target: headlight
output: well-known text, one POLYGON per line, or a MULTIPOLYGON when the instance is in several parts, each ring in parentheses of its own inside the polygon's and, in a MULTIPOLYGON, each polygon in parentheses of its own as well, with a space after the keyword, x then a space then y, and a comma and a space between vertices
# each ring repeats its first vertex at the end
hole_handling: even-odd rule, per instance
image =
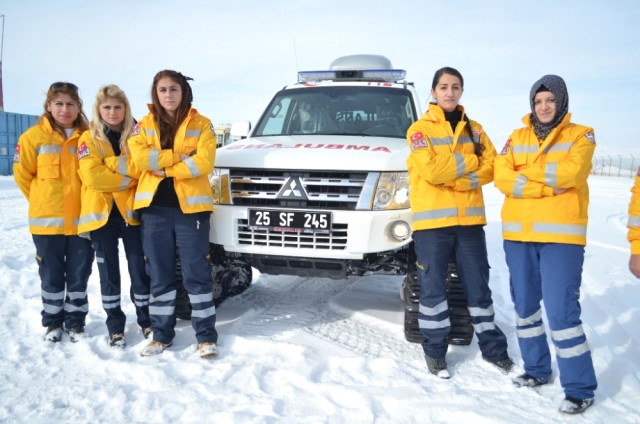
POLYGON ((231 204, 229 181, 229 170, 220 168, 214 168, 213 172, 209 176, 209 181, 211 186, 213 197, 213 204, 231 204))
POLYGON ((410 207, 409 196, 408 172, 396 172, 394 173, 381 173, 375 193, 373 210, 386 210, 405 209, 410 207))

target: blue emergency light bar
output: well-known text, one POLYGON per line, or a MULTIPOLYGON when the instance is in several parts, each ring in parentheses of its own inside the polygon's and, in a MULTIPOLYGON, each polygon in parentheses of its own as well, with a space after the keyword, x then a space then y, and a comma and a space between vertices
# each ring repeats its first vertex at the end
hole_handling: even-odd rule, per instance
POLYGON ((371 69, 369 70, 337 70, 315 71, 304 71, 298 72, 298 82, 316 82, 329 80, 332 81, 374 81, 395 82, 404 80, 406 75, 406 71, 399 69, 371 69))

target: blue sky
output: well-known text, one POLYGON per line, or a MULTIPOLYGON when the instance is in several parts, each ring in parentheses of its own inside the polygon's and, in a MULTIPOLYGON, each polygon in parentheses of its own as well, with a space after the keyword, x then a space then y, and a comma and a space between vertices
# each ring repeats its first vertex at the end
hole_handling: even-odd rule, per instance
POLYGON ((463 73, 466 88, 461 101, 470 116, 481 123, 499 151, 513 129, 521 126, 521 117, 529 112, 528 94, 532 83, 549 72, 563 77, 568 84, 573 121, 594 127, 598 144, 596 154, 619 153, 640 153, 639 129, 635 128, 640 116, 640 1, 634 0, 591 1, 486 1, 374 0, 351 2, 343 0, 304 1, 282 0, 275 2, 232 0, 135 1, 1 0, 0 13, 5 15, 2 65, 5 112, 40 114, 46 90, 52 81, 65 80, 78 84, 88 115, 100 85, 114 82, 127 92, 135 117, 145 115, 153 76, 161 69, 174 69, 193 77, 194 106, 216 124, 245 120, 255 121, 276 90, 296 80, 296 71, 327 68, 334 58, 348 54, 367 53, 386 55, 397 68, 407 69, 407 80, 415 83, 425 108, 434 71, 443 66, 453 66, 463 73))

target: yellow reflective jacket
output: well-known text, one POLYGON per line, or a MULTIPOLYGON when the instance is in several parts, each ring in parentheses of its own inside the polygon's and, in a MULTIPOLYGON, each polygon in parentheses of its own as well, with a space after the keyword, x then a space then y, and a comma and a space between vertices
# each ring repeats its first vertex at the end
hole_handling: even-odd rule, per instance
POLYGON ((635 178, 635 183, 631 190, 632 195, 628 211, 628 234, 627 238, 631 244, 631 254, 640 254, 640 168, 635 178))
POLYGON ((13 172, 16 183, 29 202, 29 229, 32 234, 41 235, 77 235, 77 223, 80 212, 80 198, 81 182, 77 173, 78 167, 76 152, 77 145, 81 132, 77 129, 66 141, 61 134, 54 130, 46 117, 42 117, 37 123, 20 136, 14 156, 13 172))
POLYGON ((173 150, 161 148, 160 133, 150 104, 149 106, 150 113, 138 122, 128 143, 135 166, 141 171, 134 199, 134 209, 140 209, 149 206, 163 177, 154 175, 150 171, 165 170, 167 177, 173 177, 175 190, 183 213, 193 213, 205 211, 213 211, 213 198, 208 176, 213 170, 216 148, 216 137, 209 119, 199 114, 196 109, 191 108, 186 119, 182 122, 175 136, 173 150))
POLYGON ((94 138, 91 131, 85 131, 79 139, 77 153, 79 165, 79 174, 82 181, 81 202, 81 211, 78 230, 81 233, 92 231, 102 227, 107 223, 114 201, 123 218, 131 225, 139 225, 139 221, 133 217, 133 201, 138 174, 129 155, 123 154, 117 157, 110 142, 94 138))
POLYGON ((595 136, 592 128, 570 122, 571 114, 568 113, 560 124, 540 143, 530 121, 530 113, 522 119, 526 126, 513 132, 495 161, 495 186, 506 195, 502 210, 502 232, 504 240, 530 242, 544 242, 586 245, 587 215, 589 196, 587 181, 592 166, 591 162, 595 147, 595 136), (565 189, 563 193, 554 195, 554 189, 565 189))
MULTIPOLYGON (((463 119, 458 123, 454 131, 446 120, 442 108, 431 103, 426 113, 408 129, 407 139, 411 152, 407 160, 410 184, 410 198, 413 220, 412 227, 414 231, 462 225, 486 225, 486 220, 482 186, 493 180, 493 163, 496 152, 493 145, 480 124, 472 120, 469 121, 474 134, 473 138, 484 146, 484 151, 480 159, 474 152, 474 145, 466 129, 466 123, 463 119)), ((464 107, 458 106, 462 112, 464 120, 464 107)))

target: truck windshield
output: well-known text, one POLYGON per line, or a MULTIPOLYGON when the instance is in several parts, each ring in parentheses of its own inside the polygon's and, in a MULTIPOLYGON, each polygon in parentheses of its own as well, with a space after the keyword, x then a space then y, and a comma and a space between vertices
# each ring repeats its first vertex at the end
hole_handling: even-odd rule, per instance
POLYGON ((329 87, 307 87, 299 89, 288 89, 280 91, 274 98, 259 121, 253 136, 308 135, 338 135, 375 136, 405 138, 407 129, 417 118, 417 113, 413 105, 411 94, 408 90, 387 87, 371 86, 333 86, 329 87))

